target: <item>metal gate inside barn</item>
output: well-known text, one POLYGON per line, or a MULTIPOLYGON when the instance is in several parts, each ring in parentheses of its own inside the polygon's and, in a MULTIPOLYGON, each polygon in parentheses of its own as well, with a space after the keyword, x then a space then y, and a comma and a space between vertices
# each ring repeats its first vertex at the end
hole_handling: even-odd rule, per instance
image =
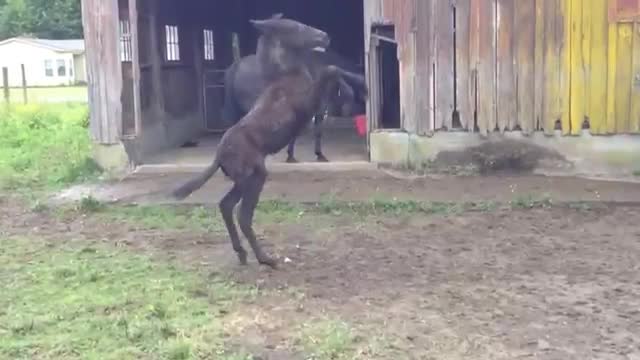
MULTIPOLYGON (((365 3, 365 18, 370 29, 378 22, 394 24, 400 62, 402 116, 402 129, 420 134, 451 130, 476 131, 484 134, 495 131, 552 132, 559 130, 564 134, 580 134, 586 128, 593 134, 638 133, 640 129, 640 0, 376 0, 365 3)), ((376 104, 369 109, 373 118, 372 127, 376 127, 376 104)), ((369 64, 371 74, 372 54, 370 49, 369 64)), ((371 98, 375 99, 377 91, 373 89, 371 98)))

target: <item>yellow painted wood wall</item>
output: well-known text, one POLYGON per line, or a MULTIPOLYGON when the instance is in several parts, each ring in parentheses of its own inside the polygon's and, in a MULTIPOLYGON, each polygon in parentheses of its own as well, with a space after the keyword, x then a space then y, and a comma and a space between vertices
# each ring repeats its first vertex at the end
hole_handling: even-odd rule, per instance
MULTIPOLYGON (((435 19, 451 16, 435 11, 441 8, 451 10, 456 17, 455 46, 456 68, 451 70, 451 48, 438 45, 429 52, 418 52, 417 56, 428 58, 433 52, 435 105, 433 126, 424 127, 437 131, 459 128, 482 133, 521 130, 526 133, 541 131, 550 134, 559 129, 566 135, 579 135, 588 122, 592 134, 640 133, 640 20, 610 21, 609 8, 634 2, 640 17, 640 0, 418 0, 435 2, 441 6, 433 6, 435 19), (455 104, 460 119, 459 124, 453 123, 449 104, 455 104), (456 83, 455 92, 450 91, 452 81, 456 83)), ((434 39, 448 39, 445 35, 452 31, 448 24, 441 21, 433 25, 434 39)))
POLYGON ((570 90, 570 125, 571 133, 576 134, 580 132, 581 126, 585 118, 589 119, 592 134, 640 133, 640 22, 609 19, 608 12, 609 6, 615 6, 615 0, 563 0, 568 11, 567 21, 570 25, 569 44, 571 49, 567 55, 569 59, 570 90))

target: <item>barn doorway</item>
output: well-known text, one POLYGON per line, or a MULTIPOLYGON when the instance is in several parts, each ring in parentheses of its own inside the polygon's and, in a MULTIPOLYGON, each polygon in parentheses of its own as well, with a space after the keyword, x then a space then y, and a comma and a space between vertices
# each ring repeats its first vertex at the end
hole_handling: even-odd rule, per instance
POLYGON ((375 88, 371 101, 372 105, 371 115, 373 119, 373 127, 380 129, 401 129, 400 82, 400 73, 398 55, 398 47, 395 37, 395 26, 392 24, 377 24, 372 26, 371 37, 371 41, 372 51, 370 51, 371 61, 372 82, 371 86, 375 88))
MULTIPOLYGON (((169 151, 156 152, 142 159, 143 164, 185 163, 192 164, 208 163, 226 129, 233 124, 223 123, 221 110, 224 99, 224 72, 238 56, 245 56, 255 53, 258 33, 248 20, 266 18, 278 13, 326 31, 333 38, 330 49, 357 66, 364 76, 364 0, 311 0, 302 2, 298 0, 237 0, 232 3, 222 0, 194 0, 187 2, 172 0, 157 1, 157 12, 153 18, 159 22, 153 29, 159 29, 157 36, 159 45, 168 48, 158 52, 165 56, 170 49, 168 40, 179 42, 181 57, 179 62, 160 62, 164 79, 157 87, 158 91, 167 91, 160 109, 173 108, 170 112, 166 110, 164 122, 171 124, 162 128, 167 135, 179 134, 183 139, 169 151), (168 25, 179 28, 177 39, 167 39, 164 31, 168 25), (195 111, 199 113, 199 124, 191 123, 195 111), (188 121, 182 112, 189 110, 188 121), (172 131, 173 126, 180 126, 179 131, 172 131), (186 93, 192 94, 188 103, 186 93)), ((322 151, 331 162, 369 161, 367 139, 357 131, 353 117, 329 117, 323 122, 322 151)), ((315 162, 313 127, 311 119, 308 127, 296 142, 295 157, 301 162, 315 162)), ((286 147, 282 152, 271 157, 270 161, 285 162, 286 157, 286 147)), ((141 98, 153 101, 155 97, 143 94, 141 98)), ((365 105, 355 107, 365 112, 365 105)), ((148 9, 139 9, 140 14, 148 9)), ((143 82, 146 73, 143 68, 143 82)), ((157 121, 150 117, 149 122, 157 121)), ((142 3, 154 4, 143 0, 142 3)), ((141 44, 145 39, 141 35, 141 44)))

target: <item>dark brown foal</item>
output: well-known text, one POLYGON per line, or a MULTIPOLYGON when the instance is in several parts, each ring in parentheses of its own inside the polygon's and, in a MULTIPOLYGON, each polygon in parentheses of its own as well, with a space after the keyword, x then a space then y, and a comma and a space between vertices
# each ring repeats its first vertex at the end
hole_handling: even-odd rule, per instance
POLYGON ((313 116, 323 104, 330 92, 336 89, 338 82, 345 78, 355 82, 366 90, 366 84, 362 76, 347 72, 334 66, 328 66, 315 77, 311 76, 307 68, 300 66, 289 71, 266 88, 248 114, 228 130, 222 138, 213 163, 200 175, 173 191, 174 198, 183 199, 201 187, 220 169, 233 181, 233 187, 221 200, 219 206, 234 249, 242 265, 247 263, 247 253, 241 244, 238 232, 233 219, 233 211, 236 205, 241 202, 238 218, 240 229, 247 239, 259 263, 276 268, 276 260, 264 253, 257 240, 252 226, 255 209, 257 205, 267 177, 265 162, 267 156, 279 152, 307 126, 313 116))

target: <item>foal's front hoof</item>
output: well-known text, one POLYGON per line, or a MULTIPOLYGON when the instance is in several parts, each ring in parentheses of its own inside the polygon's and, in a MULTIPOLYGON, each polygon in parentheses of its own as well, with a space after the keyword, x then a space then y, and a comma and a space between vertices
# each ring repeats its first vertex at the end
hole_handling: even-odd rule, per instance
POLYGON ((329 160, 322 154, 318 154, 317 157, 317 162, 329 162, 329 160))
POLYGON ((286 160, 287 163, 298 163, 298 161, 295 157, 291 156, 288 156, 286 160))
POLYGON ((266 256, 259 258, 258 259, 259 264, 271 267, 273 269, 277 269, 278 265, 278 261, 276 259, 266 256))
POLYGON ((246 251, 244 252, 237 252, 237 254, 240 265, 245 266, 248 264, 247 258, 247 254, 246 251))

